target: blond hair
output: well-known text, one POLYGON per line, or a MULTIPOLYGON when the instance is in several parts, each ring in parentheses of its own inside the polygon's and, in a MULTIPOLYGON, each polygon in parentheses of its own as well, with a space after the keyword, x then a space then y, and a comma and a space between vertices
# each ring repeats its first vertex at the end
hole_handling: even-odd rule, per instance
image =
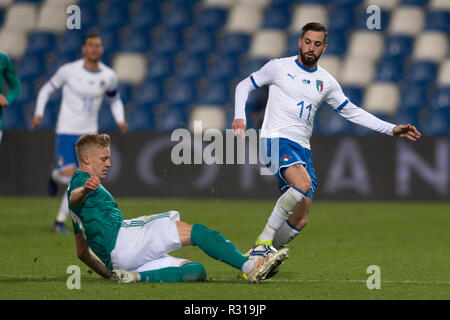
POLYGON ((76 146, 75 144, 75 149, 79 163, 81 164, 82 154, 85 153, 86 149, 93 146, 100 149, 109 147, 111 139, 109 135, 104 133, 102 134, 86 134, 80 137, 77 141, 76 146))

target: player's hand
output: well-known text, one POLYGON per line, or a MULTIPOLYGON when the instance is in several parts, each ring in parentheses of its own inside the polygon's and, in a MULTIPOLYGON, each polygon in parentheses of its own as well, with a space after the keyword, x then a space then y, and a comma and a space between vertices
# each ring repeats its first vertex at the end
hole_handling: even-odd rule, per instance
POLYGON ((121 133, 126 133, 128 130, 128 126, 127 122, 123 121, 125 122, 117 122, 117 125, 121 133))
POLYGON ((245 137, 246 125, 246 120, 244 119, 235 119, 232 124, 232 127, 233 133, 239 135, 243 138, 245 137))
POLYGON ((40 124, 42 120, 42 116, 40 115, 36 115, 32 120, 32 129, 35 129, 40 124))
POLYGON ((9 105, 8 104, 6 97, 2 94, 0 94, 0 105, 1 107, 5 107, 9 105))
POLYGON ((406 138, 412 141, 415 141, 421 137, 421 133, 413 126, 410 124, 406 124, 408 125, 398 125, 394 127, 393 132, 394 136, 396 136, 406 138))
POLYGON ((84 192, 87 194, 92 191, 96 190, 100 185, 100 180, 97 176, 91 175, 91 177, 86 180, 84 187, 84 192))

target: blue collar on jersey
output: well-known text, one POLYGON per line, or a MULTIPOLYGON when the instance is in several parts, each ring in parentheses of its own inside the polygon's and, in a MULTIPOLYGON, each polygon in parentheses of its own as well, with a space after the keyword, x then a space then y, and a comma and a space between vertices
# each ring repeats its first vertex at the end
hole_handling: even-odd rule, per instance
POLYGON ((295 62, 298 66, 299 67, 305 71, 311 73, 315 72, 316 70, 317 72, 317 66, 313 69, 309 69, 304 66, 299 62, 298 57, 296 57, 295 62))
POLYGON ((83 63, 83 69, 88 72, 93 73, 98 73, 102 72, 102 68, 99 68, 99 70, 95 71, 90 70, 85 67, 83 63))

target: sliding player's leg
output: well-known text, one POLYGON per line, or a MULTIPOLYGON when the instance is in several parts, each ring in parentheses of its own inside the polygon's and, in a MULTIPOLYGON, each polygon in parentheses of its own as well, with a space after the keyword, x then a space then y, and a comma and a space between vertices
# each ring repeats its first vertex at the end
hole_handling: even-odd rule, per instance
MULTIPOLYGON (((123 221, 117 238, 115 247, 111 254, 113 269, 125 273, 118 270, 136 270, 142 266, 158 259, 172 251, 188 245, 197 246, 212 258, 219 260, 242 271, 247 274, 250 281, 257 282, 264 279, 269 271, 283 262, 287 257, 287 249, 281 250, 275 255, 263 261, 256 261, 250 260, 241 253, 232 242, 223 237, 219 232, 211 230, 205 226, 200 224, 191 225, 187 223, 179 221, 179 212, 171 211, 163 214, 142 217, 123 221)), ((198 265, 187 265, 183 268, 190 268, 199 269, 198 265)), ((178 269, 165 271, 181 272, 178 269)))
POLYGON ((139 282, 187 282, 204 281, 206 278, 206 272, 202 264, 188 260, 173 257, 169 255, 166 255, 161 258, 147 263, 137 269, 136 271, 130 272, 122 270, 113 270, 113 280, 124 283, 139 282))
POLYGON ((223 262, 241 271, 247 275, 247 279, 252 282, 258 282, 265 279, 272 269, 277 268, 287 257, 287 249, 281 250, 274 255, 265 259, 259 261, 251 260, 240 252, 234 244, 223 236, 220 232, 211 230, 207 227, 201 224, 196 224, 190 225, 183 222, 178 222, 179 233, 181 241, 184 245, 190 245, 197 246, 205 252, 209 256, 215 259, 223 262))
POLYGON ((248 258, 243 255, 232 242, 226 239, 220 232, 211 230, 207 227, 201 224, 195 224, 191 225, 183 222, 178 222, 177 225, 183 245, 190 245, 197 246, 209 256, 215 259, 226 263, 235 268, 241 270, 246 262, 248 261, 248 258))

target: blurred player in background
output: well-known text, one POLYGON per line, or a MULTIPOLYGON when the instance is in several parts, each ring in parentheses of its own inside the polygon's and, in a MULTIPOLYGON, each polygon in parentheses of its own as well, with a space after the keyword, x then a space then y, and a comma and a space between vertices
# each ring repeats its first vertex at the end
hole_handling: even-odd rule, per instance
POLYGON ((197 246, 212 258, 222 261, 244 272, 252 283, 265 279, 266 275, 274 268, 278 268, 287 256, 288 249, 281 250, 275 255, 261 261, 251 260, 238 251, 235 245, 220 234, 200 224, 190 224, 180 221, 178 212, 174 211, 125 220, 114 198, 101 184, 100 180, 105 178, 111 165, 110 138, 108 134, 85 134, 76 142, 76 152, 81 170, 75 172, 69 185, 67 196, 73 222, 78 258, 104 278, 110 278, 119 282, 159 282, 202 281, 206 279, 206 272, 200 263, 169 256, 169 252, 190 245, 197 246))
POLYGON ((0 144, 2 140, 3 127, 3 123, 2 118, 3 108, 11 105, 15 101, 19 98, 21 91, 21 87, 20 82, 15 72, 14 67, 9 57, 6 53, 0 52, 0 144), (6 80, 9 90, 5 97, 4 84, 6 80))
MULTIPOLYGON (((102 63, 100 59, 104 51, 101 38, 96 35, 89 35, 85 38, 82 48, 83 58, 73 62, 65 64, 59 68, 55 74, 41 89, 38 95, 34 118, 32 120, 32 129, 38 127, 42 120, 46 104, 51 94, 62 87, 62 99, 56 127, 55 168, 52 172, 49 184, 49 195, 55 195, 57 191, 57 183, 66 187, 78 166, 75 150, 75 144, 79 137, 86 133, 96 133, 98 129, 98 115, 105 94, 110 103, 111 110, 118 127, 123 134, 127 131, 127 125, 124 114, 124 107, 118 91, 118 80, 113 70, 102 63)), ((69 211, 67 198, 64 194, 52 231, 59 233, 68 233, 65 224, 69 211)))
POLYGON ((245 105, 250 92, 260 86, 269 85, 269 94, 264 119, 261 130, 261 144, 262 156, 269 159, 277 170, 273 173, 277 177, 281 193, 261 234, 257 237, 256 244, 271 244, 277 249, 283 247, 297 235, 307 222, 314 191, 318 188, 310 148, 310 141, 315 113, 324 100, 340 115, 352 122, 388 135, 402 137, 414 141, 422 136, 413 125, 395 125, 381 120, 355 105, 346 97, 337 81, 325 70, 316 64, 326 48, 327 32, 325 26, 319 23, 308 23, 302 29, 299 41, 299 54, 295 56, 272 60, 238 84, 235 91, 235 118, 231 126, 235 133, 244 134, 246 127, 245 105), (278 157, 275 150, 270 149, 278 148, 278 157))

